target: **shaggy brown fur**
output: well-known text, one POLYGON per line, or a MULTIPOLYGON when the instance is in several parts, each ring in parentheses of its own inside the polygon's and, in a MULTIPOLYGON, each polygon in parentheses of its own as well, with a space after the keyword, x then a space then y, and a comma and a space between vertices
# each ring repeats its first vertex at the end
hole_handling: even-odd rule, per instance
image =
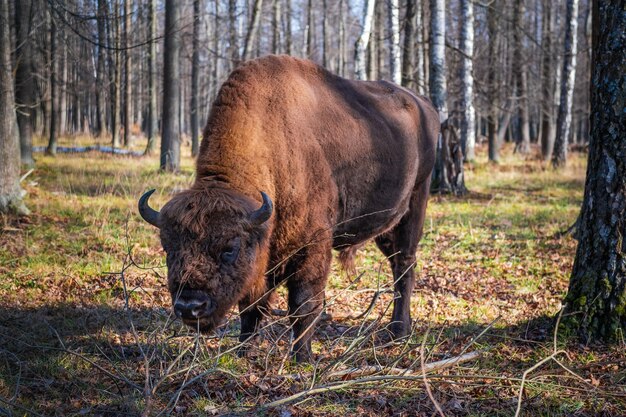
POLYGON ((293 318, 296 359, 308 358, 313 325, 321 309, 333 248, 346 251, 343 257, 348 262, 355 247, 373 238, 392 264, 398 296, 394 305, 392 329, 397 336, 405 335, 410 327, 409 302, 415 279, 413 269, 417 245, 421 236, 439 125, 438 115, 428 101, 388 82, 366 82, 343 79, 310 62, 285 56, 269 56, 242 64, 222 86, 211 112, 197 162, 197 179, 192 188, 177 195, 162 209, 160 224, 162 243, 167 253, 170 289, 174 298, 182 287, 205 291, 219 305, 212 317, 199 324, 207 331, 217 324, 232 305, 238 302, 242 313, 242 341, 253 334, 261 318, 261 309, 267 302, 266 292, 284 281, 289 289, 289 308, 293 318), (260 191, 267 193, 274 203, 275 209, 270 219, 261 226, 253 226, 247 221, 249 213, 260 206, 260 191), (224 266, 220 261, 220 253, 235 242, 241 247, 235 264, 224 266))

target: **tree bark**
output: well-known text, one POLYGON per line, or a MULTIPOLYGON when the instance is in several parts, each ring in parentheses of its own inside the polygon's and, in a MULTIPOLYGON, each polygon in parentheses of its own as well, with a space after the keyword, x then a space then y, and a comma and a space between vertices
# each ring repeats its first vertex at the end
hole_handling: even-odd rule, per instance
POLYGON ((35 80, 32 61, 32 42, 31 29, 33 12, 33 7, 32 0, 15 1, 16 52, 15 85, 15 97, 20 140, 20 151, 21 163, 27 166, 35 165, 32 155, 32 115, 36 106, 35 97, 35 80))
POLYGON ((251 18, 247 32, 246 37, 244 48, 243 57, 244 60, 250 59, 252 56, 252 50, 255 43, 261 16, 263 0, 255 0, 251 18))
POLYGON ((339 53, 338 60, 338 67, 337 71, 340 76, 345 77, 346 75, 346 63, 347 59, 346 54, 347 47, 346 42, 345 26, 344 9, 344 0, 339 0, 339 5, 338 3, 339 10, 338 14, 339 24, 338 49, 339 53))
POLYGON ((55 20, 51 15, 51 10, 49 10, 51 27, 50 25, 50 97, 49 136, 48 145, 46 149, 46 155, 56 155, 57 147, 57 84, 56 64, 57 44, 57 32, 55 20))
POLYGON ((329 53, 330 55, 329 46, 329 26, 328 28, 330 16, 327 15, 328 11, 328 3, 327 5, 328 0, 323 0, 323 21, 322 26, 323 34, 322 32, 323 44, 323 65, 325 68, 329 68, 329 53))
POLYGON ((390 38, 390 70, 391 80, 396 84, 400 85, 402 81, 401 62, 400 37, 399 16, 399 4, 398 0, 389 0, 388 19, 388 24, 391 35, 390 38))
POLYGON ((543 51, 542 76, 542 97, 541 134, 541 147, 542 157, 544 161, 549 161, 552 157, 556 128, 554 117, 554 109, 555 81, 554 70, 558 61, 553 55, 555 50, 554 45, 554 33, 556 29, 556 20, 557 12, 551 0, 544 0, 544 12, 542 17, 544 21, 543 39, 542 46, 543 51))
POLYGON ((292 26, 291 22, 292 16, 291 0, 286 0, 286 7, 285 18, 286 22, 285 35, 285 47, 287 55, 291 55, 293 47, 292 42, 292 26))
POLYGON ((576 70, 577 41, 578 21, 578 0, 567 0, 565 43, 565 58, 563 62, 563 67, 561 81, 561 90, 560 101, 557 120, 557 126, 552 163, 555 169, 566 165, 568 141, 571 129, 572 119, 572 108, 576 70))
POLYGON ((488 82, 487 89, 489 100, 489 111, 487 119, 488 153, 489 161, 497 163, 499 160, 499 143, 497 135, 498 123, 498 90, 496 84, 496 66, 495 64, 497 56, 497 39, 498 33, 495 12, 491 6, 487 10, 487 25, 489 41, 488 46, 488 55, 492 64, 488 68, 488 82))
POLYGON ((157 99, 156 76, 156 34, 157 30, 156 21, 156 0, 149 0, 149 38, 150 42, 148 46, 148 94, 149 98, 148 119, 148 139, 145 153, 150 156, 154 151, 155 147, 156 137, 158 130, 157 99))
POLYGON ((475 120, 474 95, 473 59, 474 39, 474 22, 473 5, 471 0, 461 0, 461 25, 460 48, 462 53, 461 62, 461 72, 460 76, 462 84, 462 91, 461 106, 463 110, 460 133, 460 139, 466 160, 471 161, 475 159, 475 120))
POLYGON ((626 82, 624 76, 626 72, 626 41, 624 35, 626 28, 623 0, 594 1, 593 13, 593 50, 591 86, 591 135, 585 192, 577 230, 578 246, 567 297, 567 312, 576 314, 567 316, 568 323, 577 329, 584 342, 598 340, 622 342, 626 330, 626 127, 624 112, 626 105, 626 82))
MULTIPOLYGON (((273 5, 272 30, 273 34, 272 39, 272 54, 280 54, 280 19, 281 12, 280 5, 280 0, 274 0, 273 5)), ((219 2, 216 2, 217 5, 219 2)))
POLYGON ((462 159, 462 153, 454 127, 448 122, 446 72, 445 47, 445 0, 430 0, 430 7, 431 16, 430 25, 430 78, 429 82, 431 99, 439 114, 442 125, 442 130, 437 143, 437 154, 431 184, 431 192, 447 193, 451 192, 459 195, 465 193, 464 177, 462 159))
POLYGON ((191 129, 191 155, 195 157, 198 153, 199 147, 199 111, 198 107, 199 103, 199 44, 200 18, 201 0, 194 0, 193 5, 193 24, 192 47, 191 91, 190 115, 191 129))
POLYGON ((366 79, 366 53, 368 44, 370 40, 371 31, 374 12, 375 0, 366 0, 364 4, 362 26, 362 30, 360 35, 356 42, 355 49, 355 56, 354 60, 355 74, 356 79, 362 80, 366 79))
POLYGON ((514 0, 513 20, 514 62, 513 67, 518 103, 518 109, 521 127, 521 137, 517 137, 516 151, 526 155, 530 150, 530 133, 529 120, 527 67, 523 50, 522 36, 524 28, 524 17, 525 9, 524 4, 525 0, 514 0))
POLYGON ((132 0, 124 0, 124 53, 124 67, 125 81, 124 86, 123 131, 124 129, 123 142, 124 146, 131 146, 131 84, 132 80, 131 69, 131 52, 129 48, 131 45, 131 24, 132 0))
POLYGON ((307 4, 306 15, 306 32, 305 53, 305 57, 309 59, 313 59, 313 47, 314 37, 313 33, 314 29, 313 15, 312 6, 312 0, 308 0, 307 4))
POLYGON ((422 0, 416 2, 416 37, 415 41, 416 45, 416 91, 422 95, 426 94, 426 79, 425 70, 427 66, 425 62, 425 50, 424 33, 423 7, 422 0))
POLYGON ((107 132, 106 109, 106 88, 105 83, 106 77, 106 51, 104 47, 107 43, 106 34, 106 26, 107 8, 105 0, 98 0, 98 19, 97 23, 98 31, 98 58, 96 76, 96 109, 97 133, 99 137, 105 136, 107 132))
POLYGON ((415 28, 416 4, 416 0, 407 0, 406 5, 406 9, 404 23, 404 45, 402 63, 402 85, 414 91, 417 91, 417 84, 415 78, 415 42, 416 32, 415 28))
POLYGON ((0 91, 3 91, 0 95, 0 213, 12 212, 19 214, 29 214, 22 201, 23 193, 19 183, 20 169, 20 156, 19 139, 14 101, 15 99, 11 63, 11 50, 9 4, 9 0, 0 0, 0 91))
POLYGON ((166 0, 165 7, 164 63, 163 86, 163 100, 160 169, 171 172, 177 172, 180 168, 180 126, 179 121, 180 99, 180 59, 181 35, 180 4, 177 0, 166 0))
POLYGON ((229 0, 229 7, 228 11, 229 21, 229 45, 231 60, 231 69, 237 66, 239 62, 240 58, 239 53, 238 34, 237 25, 237 0, 229 0))

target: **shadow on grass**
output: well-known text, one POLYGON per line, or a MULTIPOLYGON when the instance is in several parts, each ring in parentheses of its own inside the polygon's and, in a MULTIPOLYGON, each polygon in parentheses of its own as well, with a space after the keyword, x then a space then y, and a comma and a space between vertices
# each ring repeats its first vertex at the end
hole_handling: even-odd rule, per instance
MULTIPOLYGON (((264 404, 308 388, 313 380, 286 380, 284 375, 310 375, 312 365, 297 366, 289 361, 285 364, 274 350, 278 338, 288 347, 289 339, 284 317, 268 326, 252 344, 258 353, 247 358, 225 355, 220 349, 234 345, 234 341, 206 348, 204 359, 198 359, 192 348, 199 339, 207 347, 212 337, 198 339, 177 322, 172 323, 169 311, 147 308, 126 310, 105 305, 83 308, 63 304, 34 308, 0 308, 0 403, 0 415, 88 415, 101 416, 173 414, 182 415, 208 415, 207 410, 213 410, 220 415, 281 415, 286 410, 294 415, 309 415, 297 404, 270 410, 259 408, 264 404), (168 367, 183 356, 187 358, 180 363, 168 378, 168 367), (145 393, 160 384, 160 396, 145 393)), ((382 330, 387 321, 335 319, 319 323, 315 338, 328 350, 319 356, 315 365, 319 371, 333 364, 352 367, 375 363, 408 369, 419 369, 419 347, 423 342, 430 362, 447 358, 465 351, 484 351, 483 357, 466 365, 442 372, 431 380, 437 398, 447 415, 513 415, 516 404, 516 395, 523 372, 551 354, 555 318, 540 316, 516 325, 503 326, 472 322, 453 325, 426 322, 416 323, 415 332, 402 349, 400 344, 376 348, 372 338, 351 356, 340 358, 361 335, 360 329, 371 327, 374 332, 382 330), (422 342, 427 330, 430 337, 422 342)), ((403 382, 403 390, 395 390, 389 381, 353 387, 312 396, 313 404, 331 415, 390 415, 411 410, 412 415, 430 415, 435 411, 420 378, 403 382)), ((586 411, 575 415, 620 415, 611 413, 624 405, 624 398, 605 397, 592 390, 580 390, 581 382, 572 388, 550 382, 561 369, 550 362, 536 372, 547 377, 531 382, 524 398, 525 415, 572 415, 570 411, 586 411)), ((560 335, 558 345, 574 354, 603 355, 608 349, 581 347, 566 335, 560 335)), ((234 319, 225 332, 234 337, 238 325, 234 319)), ((321 372, 314 384, 333 383, 321 372)), ((617 374, 607 379, 619 388, 620 380, 617 374)), ((597 372, 592 363, 591 368, 579 367, 578 372, 597 372)))
MULTIPOLYGON (((17 414, 29 409, 45 415, 140 415, 151 401, 145 396, 146 377, 153 379, 152 384, 165 373, 165 369, 195 339, 177 323, 171 324, 169 312, 162 309, 132 309, 128 311, 108 306, 81 308, 63 304, 36 308, 0 308, 0 394, 17 414), (145 368, 147 355, 150 367, 156 367, 147 372, 145 368)), ((199 398, 215 396, 216 383, 229 389, 232 399, 224 398, 223 403, 239 403, 238 410, 257 406, 288 393, 271 387, 250 386, 232 378, 210 382, 211 378, 207 373, 207 381, 202 380, 186 387, 180 396, 186 411, 199 398), (256 401, 244 401, 248 395, 256 401)), ((480 340, 480 350, 505 343, 518 349, 526 346, 532 349, 549 340, 553 321, 545 316, 517 326, 490 329, 480 340)), ((438 351, 433 361, 456 353, 472 339, 485 330, 486 325, 472 322, 455 326, 419 322, 413 347, 419 346, 421 335, 427 329, 438 338, 427 344, 427 348, 438 351)), ((421 403, 424 411, 430 410, 429 401, 423 392, 414 394, 415 399, 402 396, 382 401, 339 394, 347 407, 355 412, 388 413, 393 407, 416 406, 415 401, 421 403)), ((359 329, 376 324, 372 321, 351 322, 336 319, 322 324, 316 330, 316 339, 331 345, 346 345, 358 337, 359 329)), ((264 374, 276 372, 277 366, 259 370, 258 359, 243 359, 243 371, 235 365, 232 372, 249 376, 250 372, 264 374)), ((282 337, 288 343, 284 322, 274 324, 264 330, 262 338, 282 337)), ((168 397, 173 397, 183 380, 175 378, 168 382, 168 397)), ((531 364, 507 362, 507 368, 521 370, 531 364)), ((169 404, 160 403, 152 409, 154 415, 169 404)), ((500 365, 496 363, 488 363, 490 373, 500 365)), ((399 353, 392 348, 387 348, 390 358, 399 353)), ((356 366, 360 364, 346 361, 345 365, 356 366)), ((216 355, 219 350, 208 350, 216 355)), ((479 349, 475 344, 470 350, 479 349)))

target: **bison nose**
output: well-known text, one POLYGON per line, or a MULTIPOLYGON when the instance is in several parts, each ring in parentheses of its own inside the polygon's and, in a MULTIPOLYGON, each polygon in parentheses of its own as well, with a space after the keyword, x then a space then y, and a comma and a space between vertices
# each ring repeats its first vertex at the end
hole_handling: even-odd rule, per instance
POLYGON ((184 319, 200 319, 208 316, 213 312, 215 308, 214 304, 209 297, 203 294, 202 296, 198 296, 191 298, 183 298, 182 296, 174 303, 174 310, 177 317, 184 319))

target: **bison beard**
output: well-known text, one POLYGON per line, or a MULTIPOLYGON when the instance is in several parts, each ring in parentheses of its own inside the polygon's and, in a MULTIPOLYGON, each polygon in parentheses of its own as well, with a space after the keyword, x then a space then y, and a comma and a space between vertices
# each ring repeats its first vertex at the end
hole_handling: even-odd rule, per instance
POLYGON ((273 289, 282 282, 287 285, 289 311, 294 333, 293 350, 298 361, 310 359, 310 340, 321 309, 333 248, 342 252, 341 260, 349 263, 354 250, 372 237, 390 262, 394 276, 395 297, 391 328, 397 338, 406 335, 411 326, 410 297, 413 290, 415 255, 422 231, 439 127, 439 116, 427 100, 391 83, 352 81, 338 77, 311 62, 284 56, 269 56, 242 64, 223 84, 211 110, 197 162, 196 179, 191 188, 174 196, 159 212, 148 207, 149 192, 140 198, 139 209, 143 218, 160 229, 161 242, 167 254, 168 282, 176 314, 186 323, 207 332, 218 326, 231 307, 238 303, 241 314, 241 342, 254 335, 273 289))

